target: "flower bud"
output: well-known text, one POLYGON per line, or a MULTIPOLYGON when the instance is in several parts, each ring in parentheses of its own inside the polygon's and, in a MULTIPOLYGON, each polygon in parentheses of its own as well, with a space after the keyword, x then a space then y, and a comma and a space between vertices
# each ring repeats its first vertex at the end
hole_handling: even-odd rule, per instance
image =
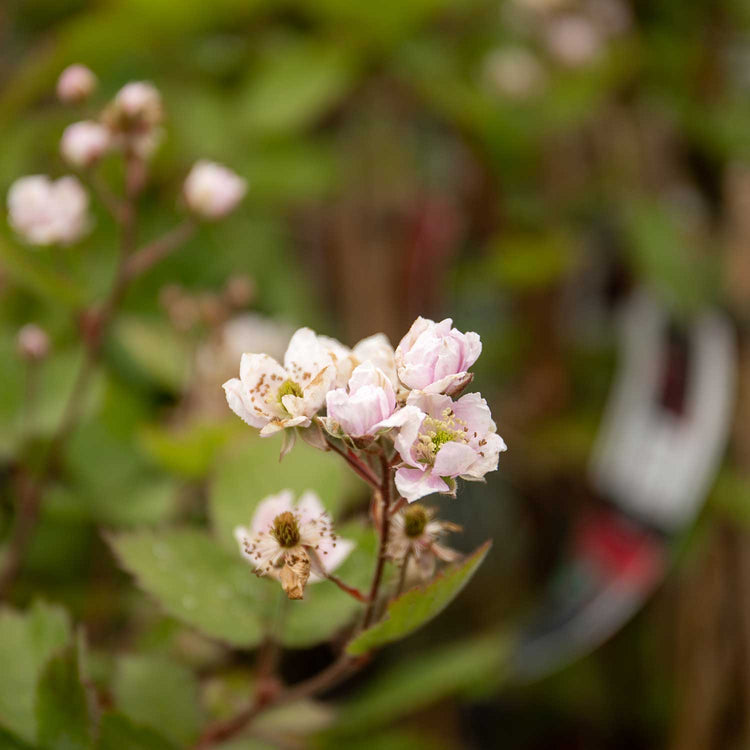
POLYGON ((488 55, 484 62, 484 78, 489 89, 494 93, 513 99, 527 99, 541 92, 545 83, 545 71, 534 54, 522 48, 508 48, 495 50, 488 55))
POLYGON ((125 124, 131 127, 147 129, 159 125, 163 118, 163 109, 161 95, 157 88, 149 82, 137 81, 126 84, 116 95, 113 104, 116 112, 125 120, 125 124))
POLYGON ((107 128, 96 122, 88 120, 70 124, 63 133, 61 141, 61 154, 66 161, 73 166, 82 168, 91 166, 101 158, 109 149, 111 142, 110 134, 107 128))
POLYGON ((546 31, 546 39, 548 50, 558 61, 567 66, 572 67, 584 66, 592 62, 601 54, 603 46, 603 39, 598 29, 587 17, 571 13, 554 19, 550 22, 546 31))
POLYGON ((184 183, 184 196, 190 210, 202 218, 210 220, 221 219, 233 211, 246 192, 247 184, 245 180, 229 169, 215 162, 201 160, 194 165, 184 183))
POLYGON ((75 177, 67 176, 54 181, 45 175, 32 175, 15 180, 8 193, 7 200, 9 223, 22 238, 33 245, 70 244, 81 238, 89 228, 88 196, 81 184, 75 177))
POLYGON ((35 324, 30 323, 23 326, 18 332, 16 341, 17 351, 22 358, 28 361, 39 361, 45 358, 49 351, 50 344, 48 335, 42 328, 35 324))
POLYGON ((79 103, 86 100, 93 92, 97 83, 97 79, 93 72, 87 67, 81 64, 73 64, 64 69, 58 79, 56 90, 58 98, 63 102, 68 103, 79 103))

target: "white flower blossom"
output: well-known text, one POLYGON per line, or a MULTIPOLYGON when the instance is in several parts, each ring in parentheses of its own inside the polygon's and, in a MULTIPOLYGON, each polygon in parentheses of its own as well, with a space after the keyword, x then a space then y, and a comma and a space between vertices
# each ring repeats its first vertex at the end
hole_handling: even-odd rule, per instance
POLYGON ((239 526, 233 531, 241 552, 255 569, 256 575, 272 577, 280 581, 290 599, 302 599, 306 584, 322 580, 342 563, 354 548, 354 542, 337 537, 333 530, 331 522, 316 494, 310 491, 304 493, 295 505, 293 493, 287 490, 268 497, 259 504, 249 527, 239 526))
POLYGON ((63 158, 73 166, 81 168, 90 166, 100 159, 108 150, 111 145, 111 136, 109 130, 104 126, 94 121, 86 120, 71 124, 63 132, 60 148, 63 158))
POLYGON ((433 393, 455 394, 471 382, 472 376, 468 371, 480 355, 482 347, 479 335, 473 332, 463 333, 452 327, 452 320, 448 318, 438 323, 419 316, 396 348, 395 359, 399 379, 406 387, 433 393))
POLYGON ((301 328, 293 335, 286 352, 283 366, 266 354, 244 353, 240 365, 240 377, 229 380, 223 385, 230 408, 249 425, 260 429, 260 435, 266 437, 286 428, 297 427, 308 427, 323 404, 336 376, 336 370, 333 360, 314 332, 308 328, 301 328))
POLYGON ((408 396, 407 405, 382 422, 381 427, 398 428, 394 443, 404 463, 396 472, 395 481, 399 493, 410 502, 433 493, 455 494, 455 477, 472 481, 481 481, 486 473, 497 469, 499 453, 508 449, 497 431, 486 402, 478 393, 466 394, 456 401, 444 395, 414 391, 408 396))
POLYGON ((88 210, 88 195, 78 180, 72 176, 66 176, 54 181, 45 175, 32 175, 18 179, 10 188, 7 199, 9 223, 20 236, 32 245, 72 244, 85 234, 90 225, 88 210))
POLYGON ((244 196, 247 189, 247 182, 231 170, 220 164, 211 161, 201 160, 194 165, 185 181, 183 190, 186 202, 191 211, 202 218, 210 220, 217 220, 224 217, 233 211, 244 196))
POLYGON ((385 373, 368 360, 355 368, 346 388, 338 388, 328 392, 326 397, 327 415, 323 420, 326 427, 333 435, 341 432, 350 437, 359 438, 376 435, 381 428, 381 423, 392 415, 396 407, 396 397, 391 383, 385 373))

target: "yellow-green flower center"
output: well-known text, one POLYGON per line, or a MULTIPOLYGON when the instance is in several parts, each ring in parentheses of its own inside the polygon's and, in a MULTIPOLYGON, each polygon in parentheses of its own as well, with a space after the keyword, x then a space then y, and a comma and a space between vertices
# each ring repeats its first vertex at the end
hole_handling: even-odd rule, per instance
POLYGON ((440 419, 428 416, 424 420, 421 427, 416 449, 420 462, 432 464, 437 454, 443 445, 450 442, 456 442, 467 443, 465 423, 454 414, 451 409, 446 409, 441 415, 440 419))
POLYGON ((278 402, 283 408, 283 404, 282 400, 285 395, 292 395, 298 397, 303 397, 303 391, 299 384, 288 378, 279 388, 277 395, 278 402))
POLYGON ((300 538, 299 526, 295 517, 291 512, 287 511, 276 516, 273 522, 272 534, 281 547, 290 548, 299 544, 300 538))
POLYGON ((408 507, 404 512, 404 531, 407 537, 412 538, 417 538, 422 535, 429 519, 429 515, 423 507, 416 505, 408 507))

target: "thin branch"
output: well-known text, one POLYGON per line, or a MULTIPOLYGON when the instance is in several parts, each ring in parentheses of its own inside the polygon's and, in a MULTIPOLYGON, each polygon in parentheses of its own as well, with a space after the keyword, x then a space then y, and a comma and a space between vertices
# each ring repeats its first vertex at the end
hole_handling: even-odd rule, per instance
POLYGON ((364 463, 349 449, 344 450, 340 448, 333 442, 327 440, 328 448, 343 457, 354 471, 359 476, 372 487, 379 490, 380 488, 380 481, 369 467, 364 463))
POLYGON ((393 598, 398 598, 403 592, 405 584, 408 565, 412 552, 411 546, 407 551, 402 562, 397 586, 393 598))
POLYGON ((126 263, 125 276, 129 281, 144 273, 169 255, 185 242, 192 237, 196 230, 196 224, 191 220, 187 220, 178 225, 158 239, 144 246, 133 254, 126 263))

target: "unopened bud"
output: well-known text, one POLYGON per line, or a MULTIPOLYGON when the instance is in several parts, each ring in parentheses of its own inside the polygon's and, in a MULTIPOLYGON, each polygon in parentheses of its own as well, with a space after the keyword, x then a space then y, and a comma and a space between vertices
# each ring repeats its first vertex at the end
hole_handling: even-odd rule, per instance
POLYGON ((226 302, 233 307, 238 308, 246 307, 255 297, 256 288, 254 280, 250 276, 242 275, 238 275, 230 277, 225 285, 224 295, 226 302))
POLYGON ((23 358, 29 361, 39 361, 45 358, 49 352, 50 344, 48 335, 42 328, 35 324, 30 323, 23 326, 18 332, 16 342, 19 355, 23 358))
POLYGON ((58 98, 63 102, 68 103, 79 103, 86 100, 93 92, 96 87, 97 79, 93 72, 87 66, 80 64, 73 64, 63 70, 58 79, 56 90, 58 98))
POLYGON ((110 134, 107 128, 96 122, 88 120, 70 124, 63 133, 61 141, 61 153, 64 159, 71 165, 82 168, 91 166, 99 160, 109 149, 111 142, 110 134))
POLYGON ((204 219, 215 220, 222 218, 234 210, 247 191, 247 182, 231 170, 215 162, 201 160, 194 165, 184 183, 184 196, 190 210, 204 219))

